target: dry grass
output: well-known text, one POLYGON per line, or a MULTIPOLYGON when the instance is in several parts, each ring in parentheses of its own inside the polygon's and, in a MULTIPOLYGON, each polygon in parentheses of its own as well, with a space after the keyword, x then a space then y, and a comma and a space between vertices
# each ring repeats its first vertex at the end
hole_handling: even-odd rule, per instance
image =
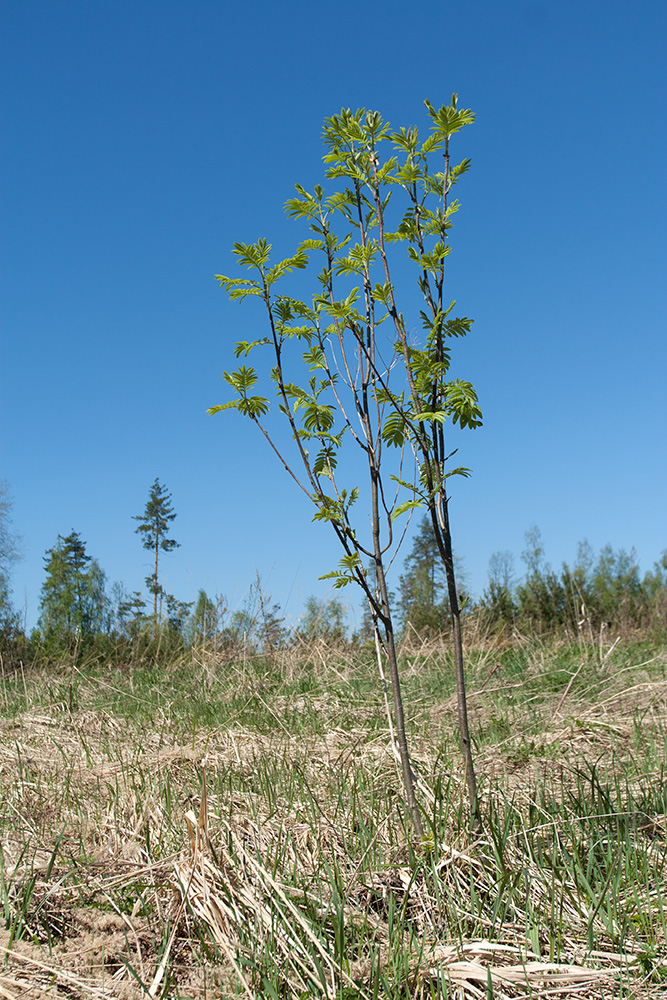
POLYGON ((413 718, 411 740, 429 837, 413 846, 402 808, 400 777, 375 681, 364 664, 347 661, 254 665, 238 698, 234 670, 219 678, 210 659, 195 668, 205 672, 206 698, 219 705, 220 722, 199 723, 184 710, 184 699, 197 697, 177 670, 160 677, 63 669, 60 676, 5 677, 5 716, 0 723, 0 876, 4 930, 0 930, 0 997, 303 997, 402 997, 511 998, 515 997, 658 998, 667 985, 667 875, 664 778, 667 706, 666 655, 621 644, 606 660, 585 650, 532 644, 520 651, 481 649, 471 662, 471 708, 486 820, 485 834, 473 842, 467 832, 463 782, 452 732, 453 701, 442 679, 448 672, 439 649, 425 649, 405 666, 406 700, 413 718))

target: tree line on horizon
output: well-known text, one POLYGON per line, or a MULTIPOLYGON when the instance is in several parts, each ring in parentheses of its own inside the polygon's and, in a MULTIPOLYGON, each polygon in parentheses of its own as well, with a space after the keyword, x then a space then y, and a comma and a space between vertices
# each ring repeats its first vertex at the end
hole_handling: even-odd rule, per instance
MULTIPOLYGON (((169 491, 155 479, 143 513, 134 517, 142 544, 154 556, 152 572, 145 579, 147 595, 115 583, 107 590, 105 574, 97 560, 89 555, 78 531, 60 536, 44 556, 45 577, 40 596, 40 619, 29 637, 24 635, 11 604, 9 582, 10 564, 17 556, 17 546, 7 523, 11 506, 5 488, 0 507, 0 621, 5 644, 20 637, 48 654, 76 645, 85 646, 103 638, 135 643, 160 642, 164 650, 201 645, 231 652, 241 647, 256 653, 272 652, 287 645, 319 639, 331 643, 372 642, 372 624, 366 611, 356 632, 350 631, 347 607, 338 598, 309 596, 296 626, 290 627, 277 604, 265 593, 259 575, 250 587, 241 608, 231 612, 224 596, 211 597, 200 588, 196 602, 183 602, 165 591, 159 580, 160 554, 170 552, 180 544, 168 535, 175 516, 169 491)), ((584 629, 591 630, 665 629, 667 625, 667 550, 651 570, 641 575, 634 551, 615 550, 608 544, 597 555, 587 541, 579 542, 575 561, 556 571, 546 562, 540 530, 535 526, 527 531, 521 559, 526 571, 520 578, 511 551, 498 551, 491 556, 487 586, 477 600, 467 591, 465 569, 459 562, 460 600, 465 618, 495 632, 560 630, 575 635, 584 629)), ((424 515, 405 559, 396 592, 391 595, 402 639, 421 641, 447 634, 450 627, 446 578, 429 518, 424 515)))
MULTIPOLYGON (((617 550, 607 543, 597 554, 586 539, 578 543, 576 558, 572 564, 564 562, 560 570, 554 570, 546 560, 540 529, 533 525, 524 535, 525 547, 520 556, 525 570, 523 577, 517 572, 514 555, 510 550, 494 552, 490 559, 487 585, 478 600, 466 592, 464 567, 457 574, 463 582, 461 598, 465 611, 496 631, 526 630, 557 631, 577 635, 582 629, 639 630, 667 627, 667 549, 649 571, 642 575, 635 551, 617 550)), ((404 631, 410 628, 420 635, 442 632, 447 613, 446 587, 427 522, 424 518, 405 563, 406 570, 399 580, 399 617, 404 631)))

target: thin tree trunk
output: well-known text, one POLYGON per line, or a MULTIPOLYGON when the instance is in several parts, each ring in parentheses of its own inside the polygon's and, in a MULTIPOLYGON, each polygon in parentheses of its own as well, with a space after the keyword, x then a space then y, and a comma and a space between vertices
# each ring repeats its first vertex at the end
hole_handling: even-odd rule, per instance
POLYGON ((405 726, 403 705, 395 643, 383 565, 381 561, 376 564, 376 582, 384 612, 382 622, 385 634, 385 649, 388 661, 392 688, 396 734, 401 763, 406 800, 416 838, 421 841, 424 835, 421 816, 415 793, 415 783, 409 756, 405 726))
POLYGON ((155 560, 154 579, 154 638, 157 634, 157 620, 158 622, 157 613, 158 591, 158 563, 159 541, 159 537, 156 530, 155 560))
POLYGON ((471 829, 476 833, 481 832, 482 826, 468 721, 462 641, 461 619, 456 584, 448 509, 448 501, 445 495, 441 500, 438 511, 438 521, 444 549, 444 560, 452 625, 452 635, 457 695, 457 708, 460 737, 465 770, 465 777, 471 809, 471 829))

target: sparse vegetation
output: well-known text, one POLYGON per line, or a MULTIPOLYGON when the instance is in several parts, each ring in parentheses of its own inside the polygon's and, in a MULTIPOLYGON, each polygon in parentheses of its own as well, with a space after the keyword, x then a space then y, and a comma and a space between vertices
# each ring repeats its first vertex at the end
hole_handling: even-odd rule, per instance
POLYGON ((655 641, 612 637, 600 641, 483 637, 468 620, 469 706, 475 730, 484 834, 470 834, 459 746, 453 734, 456 700, 451 656, 441 639, 399 652, 406 700, 414 708, 408 724, 423 811, 425 840, 415 847, 381 689, 367 655, 349 644, 317 639, 262 656, 195 646, 166 662, 75 661, 74 657, 4 672, 1 683, 0 884, 5 962, 0 983, 8 991, 42 984, 46 995, 76 997, 466 997, 560 996, 658 998, 667 980, 666 726, 667 654, 655 641))

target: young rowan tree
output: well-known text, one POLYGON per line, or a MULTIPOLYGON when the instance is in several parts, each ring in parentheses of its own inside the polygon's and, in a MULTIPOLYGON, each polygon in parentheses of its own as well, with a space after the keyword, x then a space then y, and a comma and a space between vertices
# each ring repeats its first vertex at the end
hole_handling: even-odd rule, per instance
POLYGON ((443 298, 444 262, 449 250, 447 235, 458 202, 447 203, 450 190, 470 164, 449 165, 449 137, 474 119, 470 111, 458 111, 455 98, 437 111, 426 101, 432 133, 420 144, 417 128, 392 130, 377 112, 343 110, 325 122, 327 178, 341 183, 330 195, 318 184, 311 193, 297 184, 297 197, 287 201, 286 213, 306 222, 311 232, 292 256, 272 265, 268 241, 233 245, 238 262, 250 271, 250 277, 217 276, 232 299, 257 298, 265 308, 267 336, 236 344, 236 357, 268 356, 261 370, 245 365, 223 375, 237 397, 208 411, 233 408, 256 424, 288 473, 316 507, 314 519, 329 522, 345 553, 338 569, 324 576, 340 587, 354 581, 364 592, 375 627, 376 639, 388 665, 392 688, 396 733, 408 808, 418 837, 423 833, 406 736, 387 573, 399 539, 393 520, 411 507, 427 507, 446 574, 454 630, 460 727, 473 820, 478 824, 478 805, 467 724, 459 616, 445 481, 452 475, 468 475, 468 469, 446 469, 443 425, 447 419, 461 427, 479 427, 481 415, 473 385, 459 378, 449 378, 450 339, 467 335, 473 321, 453 317, 443 298), (414 266, 424 308, 419 312, 426 335, 419 341, 397 304, 391 262, 398 254, 414 266), (312 254, 320 255, 323 266, 309 303, 276 287, 293 271, 306 268, 312 254), (260 378, 275 394, 295 449, 292 461, 268 416, 269 399, 255 389, 260 378), (362 453, 368 474, 365 488, 347 482, 339 457, 346 454, 345 442, 362 453), (394 190, 405 199, 398 216, 388 208, 394 190), (433 170, 432 157, 442 151, 445 170, 433 170), (380 152, 388 142, 396 152, 382 161, 380 152), (355 516, 360 496, 366 508, 361 516, 355 516), (300 364, 304 377, 294 380, 300 364), (405 489, 410 498, 399 503, 405 489))

